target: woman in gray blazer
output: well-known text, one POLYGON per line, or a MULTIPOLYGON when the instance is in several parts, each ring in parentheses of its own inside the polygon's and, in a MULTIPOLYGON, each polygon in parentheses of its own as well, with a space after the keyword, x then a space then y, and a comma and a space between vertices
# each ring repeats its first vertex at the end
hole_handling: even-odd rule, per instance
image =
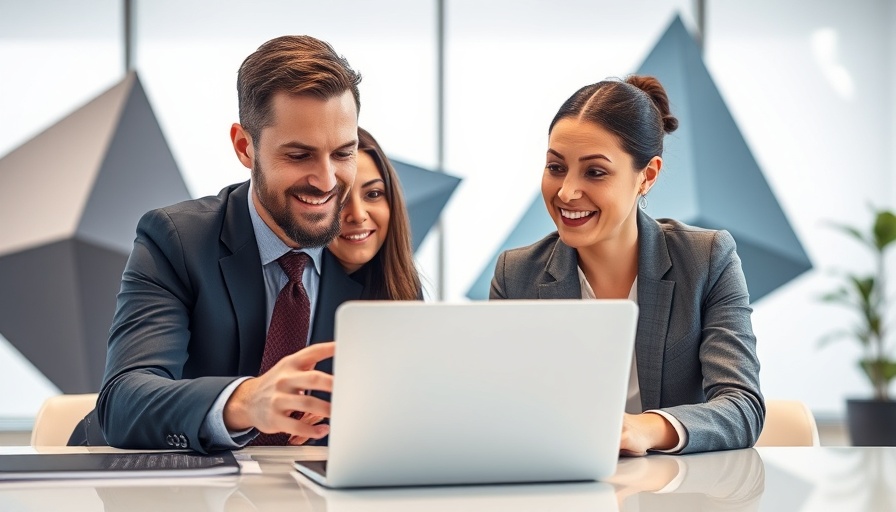
POLYGON ((759 366, 751 324, 749 296, 734 241, 728 232, 695 228, 670 219, 653 219, 643 212, 647 195, 662 170, 663 137, 677 128, 677 119, 671 115, 667 96, 661 84, 653 77, 632 76, 623 81, 609 80, 583 87, 564 103, 550 125, 546 165, 542 180, 542 196, 558 230, 533 245, 504 252, 499 258, 489 294, 494 299, 628 298, 639 303, 639 315, 634 358, 621 440, 621 453, 641 456, 649 450, 679 453, 752 447, 762 428, 765 410, 759 383, 759 366))

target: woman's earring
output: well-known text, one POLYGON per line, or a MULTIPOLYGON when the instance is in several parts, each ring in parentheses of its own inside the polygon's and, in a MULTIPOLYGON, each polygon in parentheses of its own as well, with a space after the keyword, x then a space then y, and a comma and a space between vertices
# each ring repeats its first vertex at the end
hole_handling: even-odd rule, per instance
POLYGON ((646 209, 648 205, 648 201, 646 195, 647 194, 642 194, 639 199, 638 201, 638 205, 640 209, 644 210, 646 209))

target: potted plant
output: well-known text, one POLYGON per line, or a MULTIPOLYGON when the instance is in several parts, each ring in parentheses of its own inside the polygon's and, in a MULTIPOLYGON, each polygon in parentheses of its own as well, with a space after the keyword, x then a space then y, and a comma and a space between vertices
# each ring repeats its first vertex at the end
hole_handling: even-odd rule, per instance
POLYGON ((874 221, 869 233, 844 224, 834 226, 861 243, 872 252, 875 264, 874 272, 867 274, 843 273, 842 281, 836 290, 823 296, 822 301, 848 306, 858 314, 857 322, 852 329, 836 332, 822 339, 823 343, 838 339, 852 339, 859 342, 862 348, 862 356, 858 362, 861 369, 868 378, 874 390, 874 398, 869 400, 847 399, 847 421, 852 444, 858 446, 896 446, 896 402, 891 399, 889 392, 889 384, 896 376, 896 360, 892 351, 887 291, 886 257, 887 251, 896 240, 896 214, 887 210, 874 211, 874 221))

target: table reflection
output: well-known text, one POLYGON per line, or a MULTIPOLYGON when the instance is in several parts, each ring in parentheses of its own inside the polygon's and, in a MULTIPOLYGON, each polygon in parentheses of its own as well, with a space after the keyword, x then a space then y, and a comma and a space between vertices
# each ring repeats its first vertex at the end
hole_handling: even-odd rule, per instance
POLYGON ((896 448, 880 447, 805 448, 773 447, 679 456, 656 454, 645 457, 620 459, 616 474, 606 482, 523 485, 462 486, 366 490, 328 490, 315 485, 293 470, 294 459, 320 458, 327 454, 301 449, 249 449, 241 452, 255 467, 245 466, 240 476, 101 480, 51 480, 28 482, 0 481, 0 512, 23 512, 53 510, 104 512, 184 511, 197 512, 271 512, 285 510, 292 512, 380 512, 470 510, 528 512, 561 510, 598 512, 759 510, 765 512, 856 512, 896 511, 896 448))
POLYGON ((826 502, 844 502, 847 498, 861 510, 896 511, 896 450, 867 450, 839 450, 832 453, 837 462, 828 469, 826 477, 832 483, 820 491, 826 502))
POLYGON ((486 510, 490 512, 544 512, 561 510, 568 512, 618 512, 612 485, 594 482, 522 485, 489 485, 375 489, 333 490, 320 487, 300 475, 295 475, 298 482, 316 495, 309 502, 311 510, 323 512, 396 512, 425 511, 430 512, 449 511, 486 510))
POLYGON ((620 512, 637 512, 683 510, 722 511, 729 510, 758 511, 765 486, 765 471, 762 459, 754 449, 696 454, 682 456, 655 454, 645 457, 620 459, 616 473, 609 481, 614 486, 620 512))
POLYGON ((759 450, 768 475, 763 510, 799 510, 817 512, 859 512, 896 511, 896 447, 829 447, 820 449, 814 448, 764 448, 759 450))

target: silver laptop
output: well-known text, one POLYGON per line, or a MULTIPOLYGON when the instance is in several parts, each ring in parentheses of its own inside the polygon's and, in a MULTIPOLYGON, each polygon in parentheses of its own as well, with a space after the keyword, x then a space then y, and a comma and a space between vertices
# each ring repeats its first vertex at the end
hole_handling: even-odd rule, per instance
POLYGON ((296 461, 296 468, 315 482, 330 488, 602 480, 615 472, 637 321, 637 305, 627 300, 544 300, 474 302, 455 304, 400 301, 347 302, 337 310, 335 332, 336 345, 328 459, 320 462, 296 461))

